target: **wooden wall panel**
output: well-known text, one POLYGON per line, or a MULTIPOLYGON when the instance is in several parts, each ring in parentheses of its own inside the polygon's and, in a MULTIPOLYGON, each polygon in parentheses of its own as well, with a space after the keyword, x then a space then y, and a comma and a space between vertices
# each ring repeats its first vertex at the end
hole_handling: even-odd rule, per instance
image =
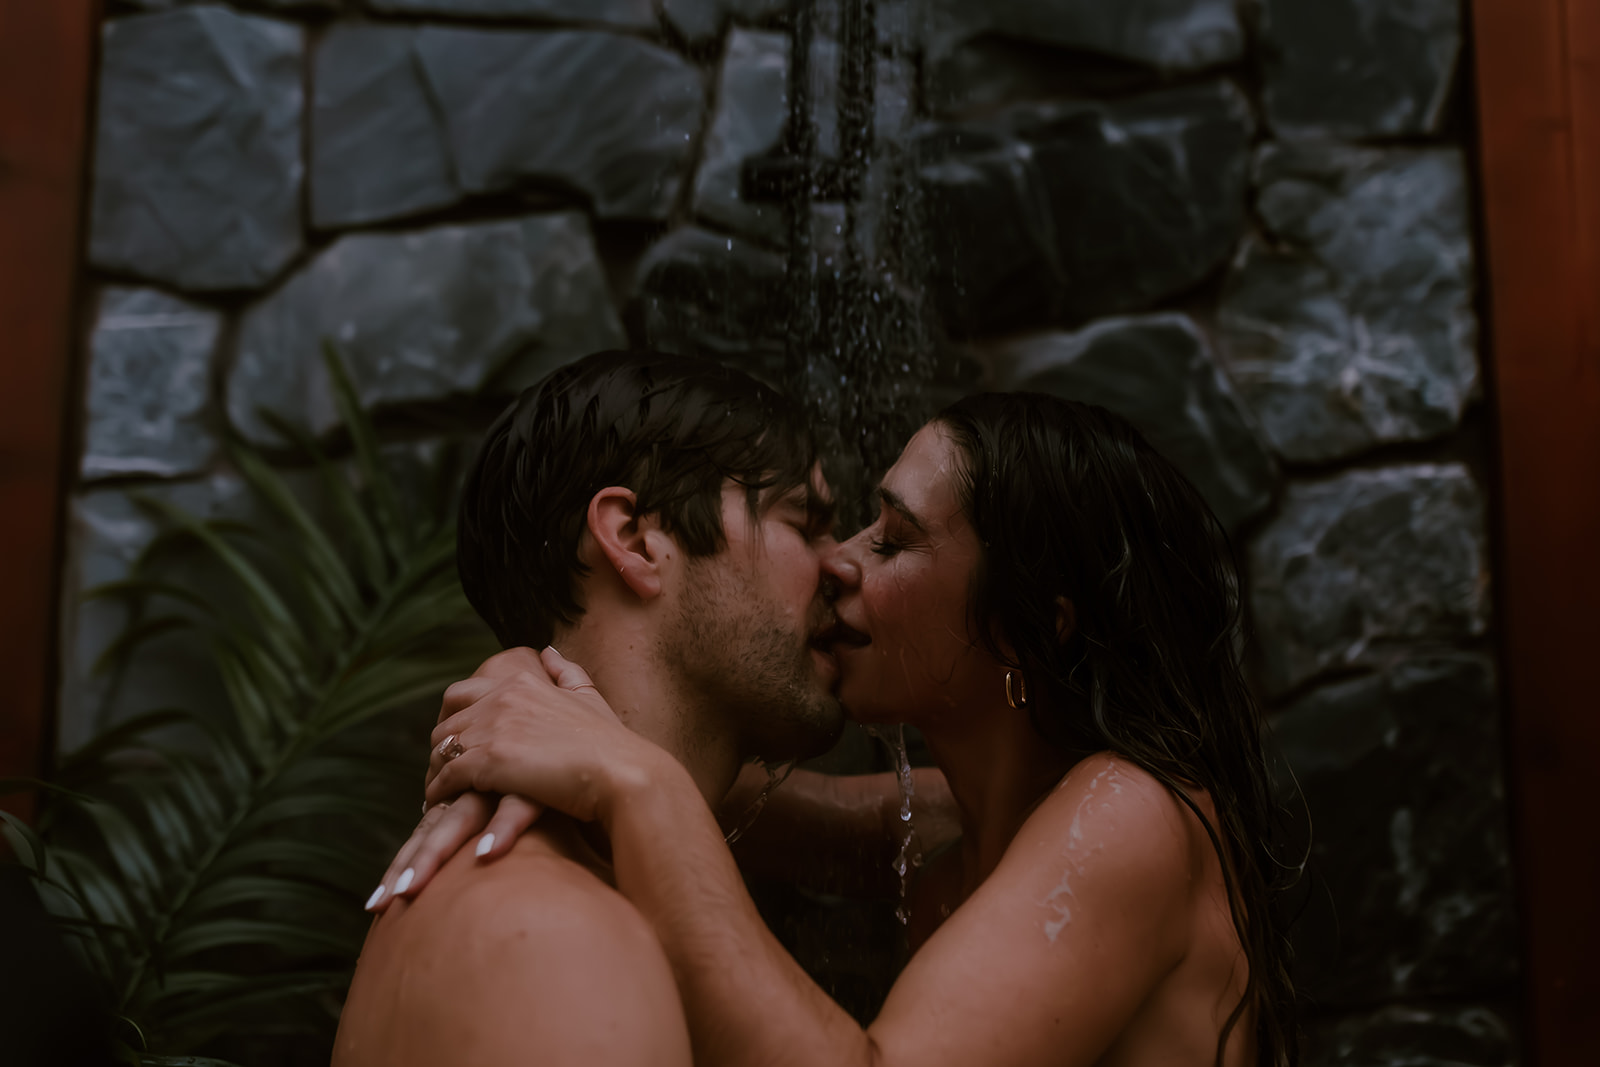
MULTIPOLYGON (((0 510, 0 677, 4 677, 4 697, 0 707, 0 776, 38 774, 54 688, 53 656, 65 398, 74 343, 74 293, 80 266, 80 220, 97 14, 95 0, 0 0, 0 510)), ((14 798, 5 805, 14 811, 26 811, 26 799, 14 798)))
POLYGON ((1500 595, 1510 713, 1508 732, 1518 884, 1525 927, 1530 1061, 1545 1067, 1600 1064, 1600 988, 1594 959, 1600 950, 1600 774, 1600 686, 1594 666, 1600 658, 1600 6, 1590 0, 1473 0, 1477 87, 1491 332, 1492 384, 1499 443, 1500 595))

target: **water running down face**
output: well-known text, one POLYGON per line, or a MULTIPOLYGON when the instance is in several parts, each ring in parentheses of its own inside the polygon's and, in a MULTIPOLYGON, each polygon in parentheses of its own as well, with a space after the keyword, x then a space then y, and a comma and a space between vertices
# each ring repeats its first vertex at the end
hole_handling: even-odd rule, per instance
POLYGON ((877 521, 824 558, 824 568, 838 580, 842 592, 835 607, 842 627, 833 644, 840 664, 839 698, 853 718, 863 723, 894 722, 925 725, 965 708, 982 707, 1000 693, 1005 667, 974 638, 970 608, 973 577, 982 555, 978 539, 962 508, 958 488, 963 457, 947 431, 935 422, 919 430, 881 482, 877 521))

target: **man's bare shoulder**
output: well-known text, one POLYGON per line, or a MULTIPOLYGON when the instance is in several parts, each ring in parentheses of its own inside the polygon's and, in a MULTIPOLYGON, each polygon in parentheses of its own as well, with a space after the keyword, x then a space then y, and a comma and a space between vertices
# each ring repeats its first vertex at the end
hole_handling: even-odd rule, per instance
POLYGON ((690 1062, 687 1031, 669 966, 650 926, 627 901, 551 834, 534 832, 494 863, 480 864, 464 852, 448 862, 417 900, 390 908, 372 928, 342 1020, 335 1063, 340 1067, 382 1063, 526 1063, 535 1052, 539 1063, 686 1065, 690 1062))

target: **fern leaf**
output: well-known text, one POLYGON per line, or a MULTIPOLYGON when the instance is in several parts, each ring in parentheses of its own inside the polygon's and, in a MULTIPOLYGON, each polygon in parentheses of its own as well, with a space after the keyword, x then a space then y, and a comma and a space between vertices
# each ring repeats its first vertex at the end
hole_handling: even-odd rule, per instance
POLYGON ((341 531, 353 540, 355 550, 354 569, 369 589, 381 587, 388 579, 392 569, 381 540, 370 516, 361 505, 358 495, 325 456, 315 440, 298 427, 272 412, 263 410, 260 414, 274 431, 294 442, 314 459, 329 501, 338 515, 341 531))
POLYGON ((93 591, 128 601, 132 620, 105 658, 121 664, 157 633, 207 647, 226 696, 226 707, 149 713, 115 726, 63 761, 62 775, 82 796, 53 795, 32 841, 7 823, 5 830, 38 866, 41 891, 147 1051, 140 1063, 183 1062, 157 1053, 202 1052, 206 1041, 258 1025, 276 1031, 332 1027, 326 997, 346 982, 367 921, 359 906, 384 866, 402 828, 422 770, 420 752, 401 757, 410 738, 424 736, 439 694, 495 648, 460 593, 453 566, 454 536, 448 512, 411 521, 348 379, 330 351, 330 374, 355 453, 359 490, 308 440, 300 440, 327 482, 335 520, 325 525, 295 498, 285 480, 244 444, 233 445, 233 464, 285 532, 268 538, 235 522, 202 521, 157 498, 140 501, 164 525, 127 579, 93 591), (153 572, 179 544, 199 548, 219 569, 227 588, 198 588, 153 572))
POLYGON ((364 606, 356 584, 345 561, 341 558, 326 534, 317 524, 278 474, 251 451, 236 447, 229 451, 232 462, 251 487, 286 520, 299 540, 299 551, 312 586, 325 590, 340 616, 328 620, 330 630, 341 621, 354 621, 362 615, 364 606))
POLYGON ((361 476, 372 497, 378 533, 386 545, 391 558, 400 559, 408 554, 403 532, 408 528, 398 498, 382 465, 377 440, 370 421, 361 407, 355 387, 333 344, 327 341, 324 347, 324 360, 333 389, 333 398, 340 417, 351 438, 361 476))

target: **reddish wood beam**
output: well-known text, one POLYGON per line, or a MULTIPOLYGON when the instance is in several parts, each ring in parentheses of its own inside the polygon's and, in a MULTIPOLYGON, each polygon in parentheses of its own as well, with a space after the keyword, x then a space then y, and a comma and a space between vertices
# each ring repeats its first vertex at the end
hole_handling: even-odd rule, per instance
MULTIPOLYGON (((66 400, 75 335, 74 296, 80 265, 80 225, 98 12, 95 0, 0 0, 0 334, 5 346, 0 365, 0 587, 0 677, 5 677, 5 710, 0 715, 0 776, 39 774, 53 704, 57 582, 66 400)), ((27 797, 0 802, 26 817, 31 805, 27 797)))
POLYGON ((1594 905, 1600 878, 1600 820, 1596 820, 1595 761, 1600 752, 1600 689, 1593 667, 1600 644, 1600 8, 1589 0, 1474 0, 1473 11, 1490 313, 1493 393, 1499 443, 1500 605, 1510 712, 1508 731, 1517 873, 1526 944, 1529 1062, 1548 1067, 1600 1063, 1600 1028, 1593 1025, 1600 992, 1594 956, 1600 949, 1600 909, 1594 905))

